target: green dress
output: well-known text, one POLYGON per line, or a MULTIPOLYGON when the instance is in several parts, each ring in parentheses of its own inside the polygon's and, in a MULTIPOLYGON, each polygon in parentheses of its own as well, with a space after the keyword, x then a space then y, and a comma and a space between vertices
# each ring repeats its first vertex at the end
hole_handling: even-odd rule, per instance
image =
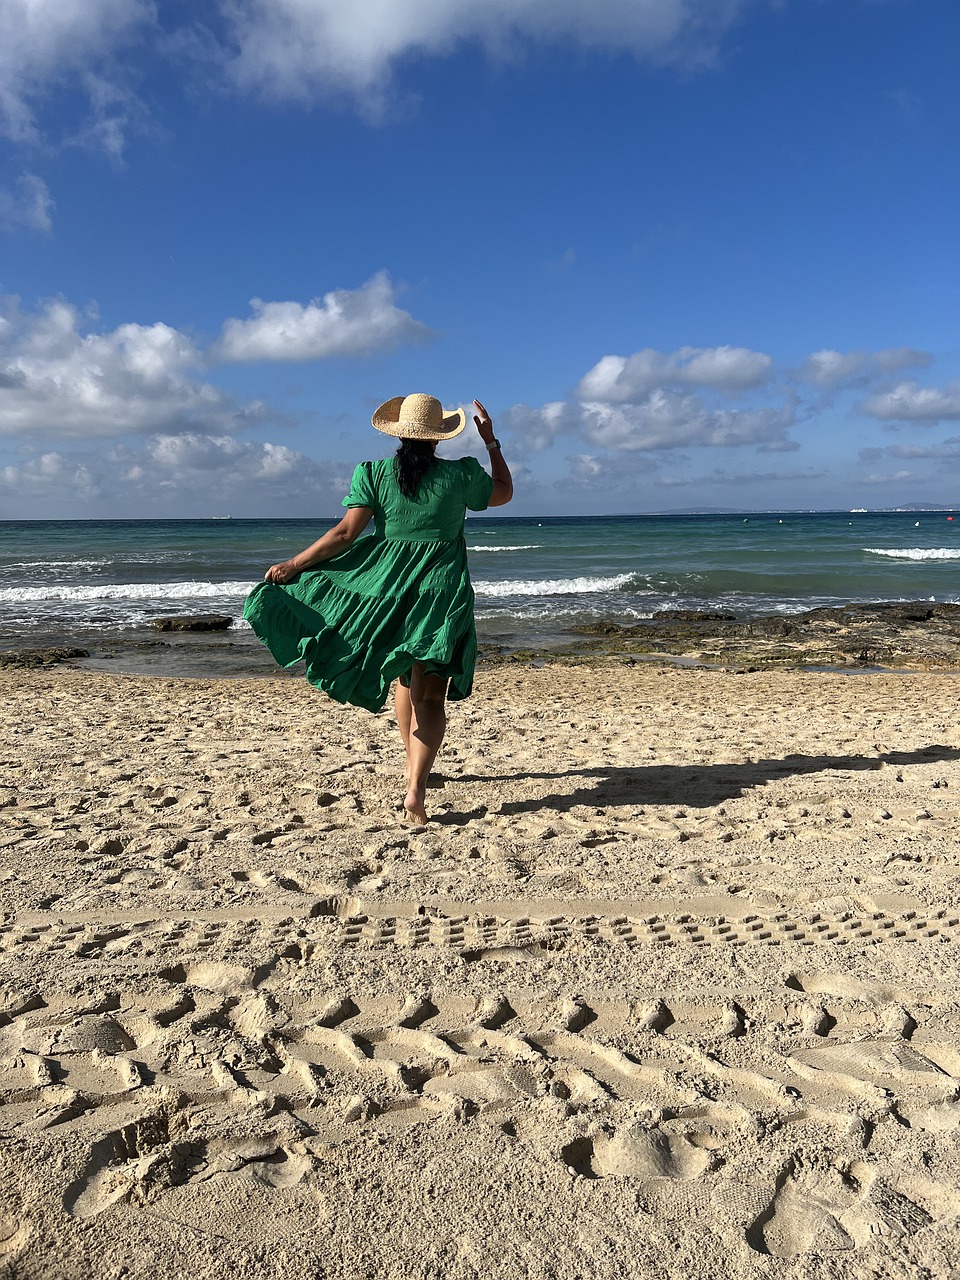
POLYGON ((494 482, 476 459, 470 458, 437 461, 424 477, 415 499, 406 498, 398 488, 393 459, 359 463, 343 506, 372 508, 375 534, 357 539, 347 550, 284 585, 260 582, 245 601, 244 616, 280 665, 287 667, 304 660, 308 680, 338 701, 377 711, 385 705, 392 680, 409 672, 414 661, 423 663, 426 671, 450 678, 449 699, 462 699, 471 693, 477 648, 474 618, 474 594, 469 577, 464 536, 465 511, 487 508, 494 482))

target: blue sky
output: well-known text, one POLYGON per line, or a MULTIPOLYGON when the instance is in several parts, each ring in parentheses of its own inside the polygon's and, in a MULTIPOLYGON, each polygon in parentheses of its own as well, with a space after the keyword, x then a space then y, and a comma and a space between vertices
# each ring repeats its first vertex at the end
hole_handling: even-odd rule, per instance
MULTIPOLYGON (((960 285, 957 249, 960 9, 954 0, 583 0, 343 0, 0 0, 0 518, 335 514, 355 461, 390 451, 368 422, 380 400, 428 390, 452 407, 478 396, 490 409, 519 483, 509 514, 579 514, 703 507, 876 507, 912 501, 960 502, 960 285)), ((472 428, 449 452, 478 451, 472 428)))

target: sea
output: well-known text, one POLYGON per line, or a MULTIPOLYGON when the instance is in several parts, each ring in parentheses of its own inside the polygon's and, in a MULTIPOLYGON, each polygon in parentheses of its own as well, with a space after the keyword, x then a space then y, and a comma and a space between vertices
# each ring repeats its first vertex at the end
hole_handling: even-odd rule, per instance
MULTIPOLYGON (((551 649, 571 642, 578 625, 593 621, 639 622, 664 609, 718 610, 746 617, 867 601, 960 601, 960 512, 828 512, 516 518, 484 515, 467 518, 466 533, 480 640, 506 649, 551 649)), ((274 664, 241 617, 244 597, 268 566, 311 544, 333 521, 294 519, 235 519, 222 517, 203 520, 0 521, 0 649, 69 645, 90 650, 85 666, 149 674, 189 676, 268 675, 274 664), (220 612, 234 619, 223 633, 158 633, 152 622, 164 616, 220 612)))

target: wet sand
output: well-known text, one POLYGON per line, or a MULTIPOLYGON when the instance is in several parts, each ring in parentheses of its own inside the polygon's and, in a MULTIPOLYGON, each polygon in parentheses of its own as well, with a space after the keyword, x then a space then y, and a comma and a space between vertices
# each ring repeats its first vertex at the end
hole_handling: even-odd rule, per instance
POLYGON ((960 733, 955 676, 712 671, 611 665, 486 669, 471 700, 454 706, 427 829, 401 823, 401 765, 394 719, 339 707, 293 680, 167 680, 60 670, 0 672, 5 728, 0 775, 0 1274, 25 1278, 396 1277, 850 1276, 951 1276, 960 1266, 960 996, 960 733))

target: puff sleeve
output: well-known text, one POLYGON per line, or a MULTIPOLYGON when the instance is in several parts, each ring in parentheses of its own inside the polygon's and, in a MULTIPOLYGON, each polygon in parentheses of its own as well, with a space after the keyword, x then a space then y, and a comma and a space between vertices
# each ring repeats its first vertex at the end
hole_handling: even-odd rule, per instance
POLYGON ((341 505, 348 508, 364 506, 372 509, 376 507, 376 495, 372 472, 372 464, 368 462, 362 462, 355 467, 349 491, 341 505))
POLYGON ((477 459, 470 457, 461 459, 465 505, 469 510, 480 511, 487 508, 493 491, 494 481, 477 459))

